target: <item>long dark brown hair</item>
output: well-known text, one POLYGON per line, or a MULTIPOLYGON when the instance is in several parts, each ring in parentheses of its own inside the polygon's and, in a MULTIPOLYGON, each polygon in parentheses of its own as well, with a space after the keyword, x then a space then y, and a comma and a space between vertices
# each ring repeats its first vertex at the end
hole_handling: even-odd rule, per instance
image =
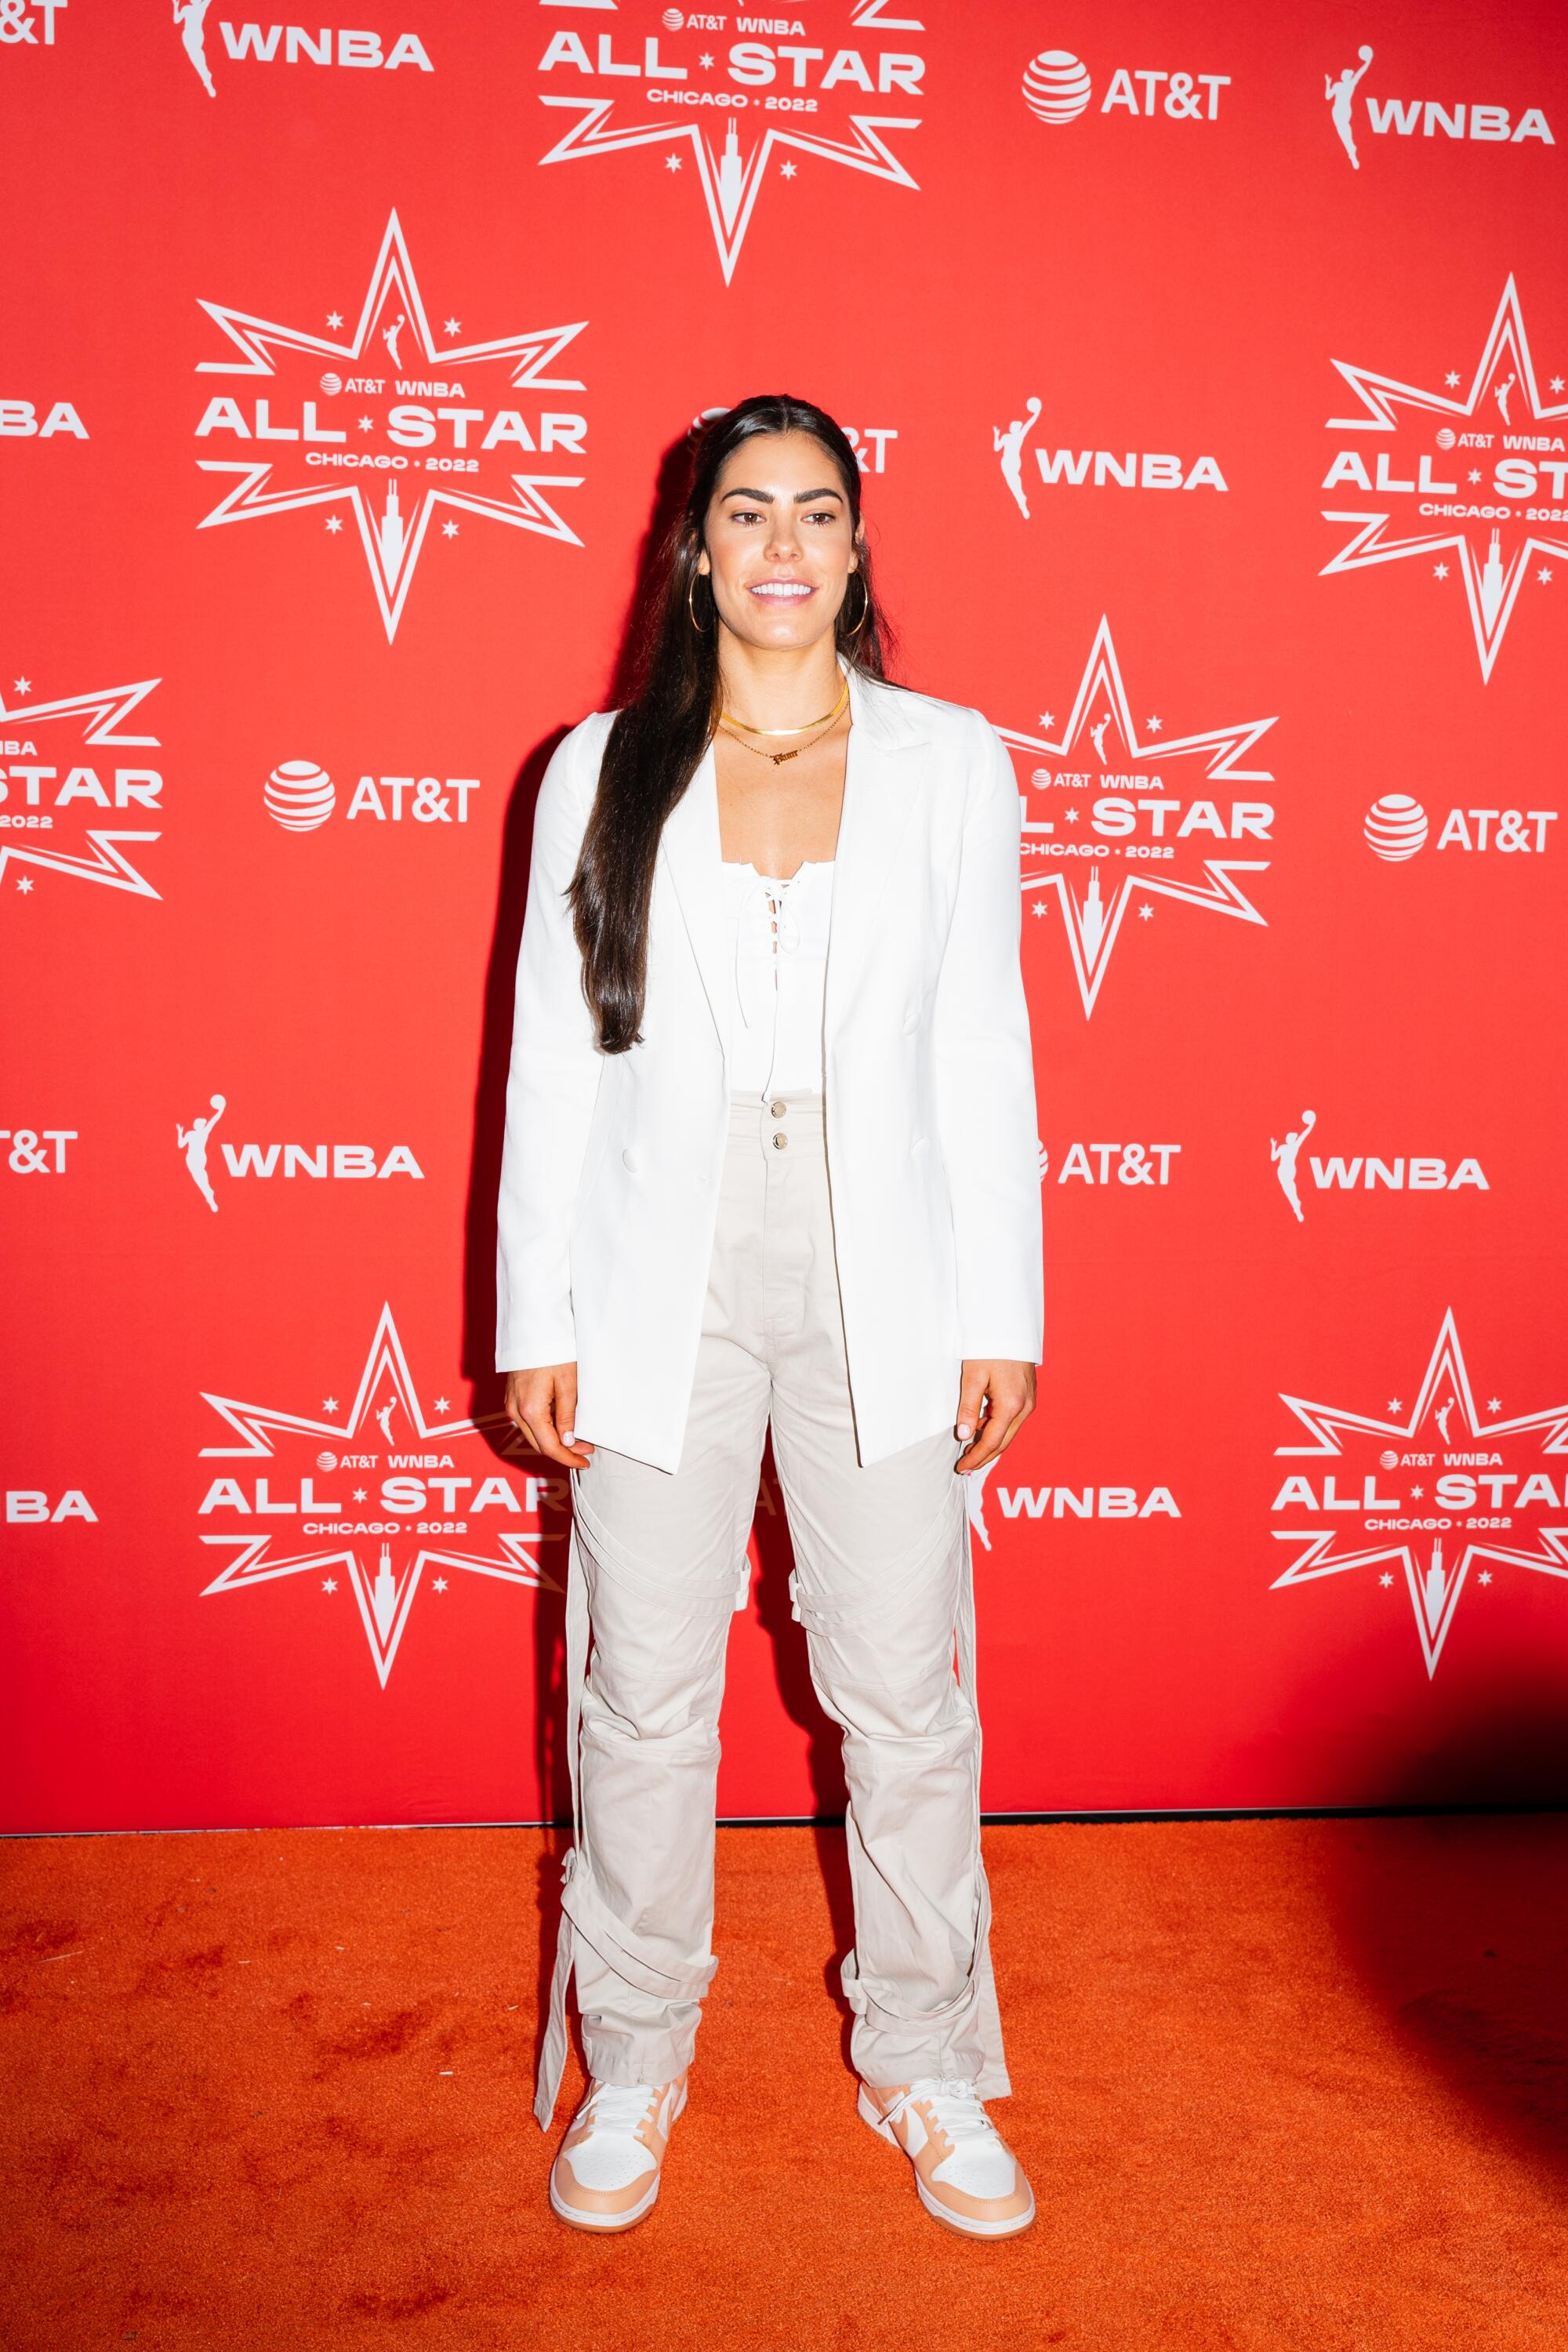
MULTIPOLYGON (((720 707, 719 624, 710 579, 697 570, 707 513, 721 468, 732 451, 759 434, 807 433, 822 446, 837 468, 857 534, 860 524, 861 473, 854 450, 840 426, 819 406, 789 395, 752 396, 710 421, 694 446, 686 505, 658 550, 640 620, 630 699, 617 711, 605 743, 595 799, 568 893, 584 963, 583 984, 604 1052, 621 1053, 639 1043, 646 991, 648 922, 656 857, 664 824, 689 783, 714 732, 720 707)), ((858 572, 866 602, 849 586, 835 621, 836 648, 842 659, 866 676, 883 679, 891 635, 877 606, 868 551, 858 543, 858 572)))

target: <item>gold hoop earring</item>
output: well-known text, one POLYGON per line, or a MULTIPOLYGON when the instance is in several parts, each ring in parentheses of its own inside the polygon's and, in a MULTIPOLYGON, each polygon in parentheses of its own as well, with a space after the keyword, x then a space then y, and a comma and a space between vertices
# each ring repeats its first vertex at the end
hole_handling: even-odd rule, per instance
POLYGON ((857 636, 864 625, 869 610, 869 593, 863 574, 858 572, 850 576, 859 579, 862 589, 862 608, 861 613, 854 626, 843 632, 847 640, 857 636))
POLYGON ((697 579, 704 575, 694 573, 689 584, 688 594, 689 612, 693 628, 698 634, 710 634, 710 632, 701 627, 697 619, 694 607, 694 591, 697 579))

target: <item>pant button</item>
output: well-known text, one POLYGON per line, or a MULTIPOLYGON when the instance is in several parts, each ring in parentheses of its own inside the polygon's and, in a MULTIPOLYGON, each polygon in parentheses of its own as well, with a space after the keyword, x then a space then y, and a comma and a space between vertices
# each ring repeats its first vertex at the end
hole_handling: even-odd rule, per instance
POLYGON ((771 1113, 775 1118, 784 1117, 787 1106, 783 1098, 773 1099, 770 1105, 771 1113))
POLYGON ((771 1138, 773 1145, 775 1149, 782 1149, 787 1147, 788 1138, 784 1131, 775 1131, 771 1138))

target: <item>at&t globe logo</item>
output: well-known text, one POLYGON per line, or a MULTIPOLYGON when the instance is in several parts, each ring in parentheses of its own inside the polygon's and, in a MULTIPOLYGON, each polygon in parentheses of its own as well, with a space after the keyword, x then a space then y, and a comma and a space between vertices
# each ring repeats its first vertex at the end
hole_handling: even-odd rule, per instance
POLYGON ((317 829, 329 818, 335 805, 336 794, 331 777, 317 763, 307 760, 283 761, 269 773, 263 796, 268 813, 285 829, 302 832, 317 829))
MULTIPOLYGON (((1214 121, 1218 118, 1220 92, 1230 85, 1231 76, 1179 69, 1119 66, 1112 70, 1096 111, 1103 116, 1121 111, 1143 119, 1158 117, 1179 122, 1214 121)), ((1074 121, 1089 110, 1095 91, 1088 64, 1069 50, 1050 47, 1035 55, 1025 68, 1020 89, 1025 102, 1037 119, 1053 127, 1074 121)))
MULTIPOLYGON (((479 778, 419 773, 416 762, 405 774, 361 773, 353 786, 343 785, 342 816, 345 824, 362 821, 372 826, 411 826, 426 836, 468 824, 472 797, 482 788, 479 778)), ((340 793, 329 771, 311 759, 280 761, 267 777, 261 796, 266 813, 284 830, 301 834, 319 830, 339 809, 340 793)))
POLYGON ((1058 124, 1072 121, 1086 110, 1093 89, 1088 68, 1068 50, 1048 49, 1035 57, 1025 70, 1022 86, 1025 101, 1037 117, 1047 123, 1058 124))
POLYGON ((1380 797, 1370 808, 1363 824, 1365 842, 1377 856, 1391 863, 1407 860, 1424 846, 1428 837, 1428 821, 1423 806, 1412 797, 1399 793, 1380 797))

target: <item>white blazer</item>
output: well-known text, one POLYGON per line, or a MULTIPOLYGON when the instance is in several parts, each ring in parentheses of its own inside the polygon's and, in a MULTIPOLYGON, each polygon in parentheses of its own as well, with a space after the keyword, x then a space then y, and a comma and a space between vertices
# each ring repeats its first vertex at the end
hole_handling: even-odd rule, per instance
MULTIPOLYGON (((850 670, 851 715, 825 982, 825 1117, 836 1247, 858 1460, 866 1465, 955 1423, 963 1359, 1040 1360, 1042 1334, 1042 1238, 1034 1068, 1021 966, 1020 808, 1010 756, 981 711, 869 680, 850 670)), ((697 1357, 730 1117, 724 908, 715 760, 710 745, 666 824, 655 866, 642 1043, 617 1056, 600 1051, 581 987, 582 964, 563 893, 576 863, 613 713, 598 712, 567 733, 550 761, 539 795, 517 982, 499 1207, 498 1370, 577 1363, 576 1435, 673 1473, 679 1466, 697 1357)))

